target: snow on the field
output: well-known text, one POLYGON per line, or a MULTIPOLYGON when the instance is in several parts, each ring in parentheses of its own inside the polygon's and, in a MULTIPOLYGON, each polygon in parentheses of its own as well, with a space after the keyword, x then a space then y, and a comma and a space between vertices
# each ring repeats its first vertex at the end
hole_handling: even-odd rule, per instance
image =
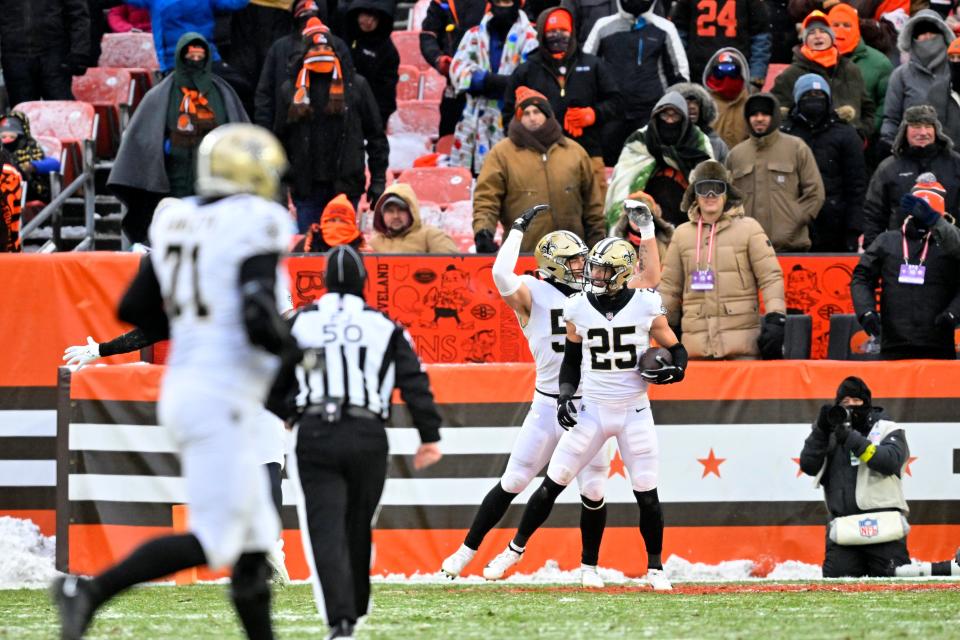
POLYGON ((38 527, 32 521, 4 516, 0 518, 0 574, 0 589, 43 586, 47 584, 60 573, 54 568, 55 552, 55 537, 47 537, 42 535, 38 527))

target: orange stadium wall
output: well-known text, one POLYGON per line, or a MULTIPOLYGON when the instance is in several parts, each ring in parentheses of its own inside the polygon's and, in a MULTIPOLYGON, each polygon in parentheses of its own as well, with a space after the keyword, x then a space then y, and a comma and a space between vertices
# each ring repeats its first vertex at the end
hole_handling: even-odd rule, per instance
MULTIPOLYGON (((840 361, 693 363, 683 384, 652 389, 651 395, 661 448, 660 490, 667 524, 664 553, 699 563, 751 558, 761 572, 786 559, 818 564, 822 559, 825 518, 821 490, 814 488, 812 478, 799 474, 797 457, 820 404, 832 398, 838 381, 855 370, 873 388, 875 402, 904 424, 912 453, 903 484, 912 510, 909 548, 914 557, 930 560, 952 556, 960 539, 960 434, 956 409, 960 392, 960 362, 927 361, 849 364, 840 361)), ((172 506, 184 500, 173 444, 162 427, 156 426, 156 400, 163 367, 152 365, 89 367, 74 373, 61 369, 58 443, 58 567, 87 574, 103 568, 144 540, 172 530, 172 506)), ((443 416, 442 445, 446 456, 434 467, 415 473, 410 462, 418 440, 403 406, 396 397, 389 435, 391 445, 390 470, 375 534, 375 574, 432 573, 463 538, 474 511, 502 471, 533 390, 534 372, 530 363, 429 365, 427 369, 443 416)), ((607 489, 608 523, 599 563, 641 576, 646 563, 636 523, 637 511, 622 463, 614 448, 607 489)), ((519 571, 532 571, 554 558, 566 570, 579 564, 578 495, 573 488, 563 493, 546 527, 534 537, 519 571)), ((293 578, 306 577, 296 518, 294 488, 285 479, 283 518, 288 565, 293 578)), ((493 531, 471 568, 474 572, 505 545, 537 480, 515 501, 500 528, 493 531)))

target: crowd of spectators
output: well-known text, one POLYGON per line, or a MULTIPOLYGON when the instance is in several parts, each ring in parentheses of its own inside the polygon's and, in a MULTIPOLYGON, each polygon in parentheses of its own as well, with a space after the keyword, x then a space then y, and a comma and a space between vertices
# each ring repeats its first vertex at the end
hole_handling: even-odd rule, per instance
POLYGON ((774 252, 862 253, 852 286, 859 322, 879 339, 884 357, 898 357, 903 309, 925 328, 926 353, 945 355, 959 310, 955 217, 960 211, 960 155, 953 148, 960 129, 960 26, 949 5, 899 0, 747 0, 570 0, 526 3, 521 0, 432 0, 410 30, 419 31, 419 52, 399 51, 392 35, 399 12, 394 0, 12 0, 0 12, 0 56, 6 92, 0 124, 4 250, 17 250, 21 200, 48 201, 43 175, 58 169, 31 138, 29 118, 11 108, 25 101, 72 99, 71 81, 96 64, 101 32, 151 32, 162 79, 147 93, 126 129, 107 185, 128 208, 123 227, 129 240, 142 243, 159 200, 193 194, 195 149, 208 131, 227 122, 252 121, 276 133, 290 157, 289 202, 301 235, 296 249, 316 252, 343 243, 374 252, 455 253, 458 241, 420 219, 421 203, 432 195, 390 181, 394 168, 386 125, 397 109, 402 56, 416 54, 446 80, 435 138, 453 138, 430 162, 464 168, 473 176, 472 225, 477 253, 496 253, 498 227, 507 228, 521 211, 541 203, 551 206, 525 250, 548 230, 569 229, 591 245, 610 233, 640 243, 639 230, 624 209, 625 200, 653 211, 668 311, 696 357, 775 357, 783 333, 783 281, 774 252), (916 262, 922 275, 904 281, 901 271, 916 262), (759 294, 768 314, 760 317, 759 294))

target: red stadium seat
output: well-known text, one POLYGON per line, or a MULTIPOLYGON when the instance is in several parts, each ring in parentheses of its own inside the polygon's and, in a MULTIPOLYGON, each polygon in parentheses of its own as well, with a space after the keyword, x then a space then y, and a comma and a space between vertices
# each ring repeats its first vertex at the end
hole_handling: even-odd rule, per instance
POLYGON ((410 10, 408 20, 408 30, 413 31, 418 31, 422 30, 422 24, 423 20, 426 16, 429 6, 432 0, 417 0, 414 5, 410 10))
POLYGON ((421 55, 419 41, 420 31, 392 31, 391 38, 399 53, 401 64, 414 66, 421 70, 430 69, 429 65, 421 55))
POLYGON ((154 46, 153 34, 147 33, 130 33, 112 33, 104 34, 101 43, 101 53, 98 66, 109 67, 139 68, 154 71, 159 70, 159 63, 154 46))
POLYGON ((439 102, 443 97, 444 92, 447 85, 447 79, 434 69, 432 68, 421 72, 421 94, 420 96, 422 100, 439 102))
POLYGON ((439 128, 440 116, 438 104, 434 102, 415 100, 411 101, 398 101, 398 109, 390 118, 387 129, 388 134, 398 134, 409 133, 435 137, 439 128))
POLYGON ((444 205, 459 201, 470 201, 472 196, 472 176, 469 170, 462 167, 422 167, 407 169, 400 174, 396 181, 411 185, 418 198, 426 199, 444 205))
POLYGON ((435 151, 441 154, 448 155, 451 153, 454 140, 454 134, 448 134, 438 139, 435 147, 435 151))
POLYGON ((97 67, 88 69, 84 75, 73 78, 72 90, 76 99, 93 104, 99 117, 99 123, 96 141, 98 158, 113 158, 119 146, 121 135, 126 123, 136 90, 136 85, 128 69, 97 67))
POLYGON ((787 64, 769 64, 766 77, 762 89, 763 92, 769 92, 772 88, 776 79, 789 65, 787 64))
POLYGON ((396 100, 416 100, 419 98, 420 84, 420 71, 415 66, 407 65, 400 65, 398 70, 399 74, 399 82, 397 86, 396 95, 396 100))
POLYGON ((34 136, 45 156, 52 157, 60 159, 63 148, 63 146, 59 139, 51 136, 39 135, 34 135, 34 136))

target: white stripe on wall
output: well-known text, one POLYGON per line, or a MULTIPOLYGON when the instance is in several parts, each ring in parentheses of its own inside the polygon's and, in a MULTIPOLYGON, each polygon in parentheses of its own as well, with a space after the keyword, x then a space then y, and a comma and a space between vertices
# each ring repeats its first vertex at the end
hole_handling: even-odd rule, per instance
POLYGON ((57 410, 0 410, 0 437, 55 437, 57 430, 57 410))
POLYGON ((117 424, 113 425, 99 424, 76 423, 70 425, 69 448, 73 450, 128 451, 159 453, 176 453, 177 449, 170 432, 165 428, 157 426, 144 426, 117 424))
POLYGON ((0 460, 0 487, 25 487, 56 486, 56 460, 0 460))

